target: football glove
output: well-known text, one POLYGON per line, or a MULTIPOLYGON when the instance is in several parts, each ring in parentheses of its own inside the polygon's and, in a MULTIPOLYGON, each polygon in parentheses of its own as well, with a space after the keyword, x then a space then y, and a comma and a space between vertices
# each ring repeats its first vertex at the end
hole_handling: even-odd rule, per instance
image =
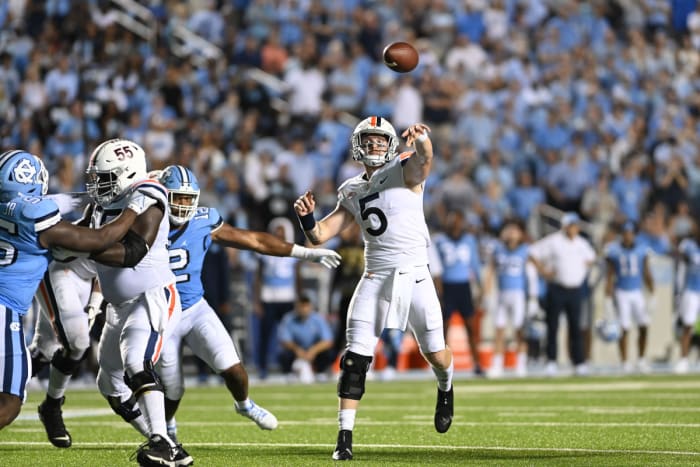
POLYGON ((153 205, 157 204, 157 200, 140 192, 141 191, 135 190, 132 194, 127 203, 127 208, 133 210, 139 215, 140 215, 153 205))
POLYGON ((337 268, 340 264, 342 257, 336 252, 332 250, 319 248, 318 249, 312 248, 308 248, 294 244, 292 250, 289 256, 317 263, 319 263, 328 268, 337 268))

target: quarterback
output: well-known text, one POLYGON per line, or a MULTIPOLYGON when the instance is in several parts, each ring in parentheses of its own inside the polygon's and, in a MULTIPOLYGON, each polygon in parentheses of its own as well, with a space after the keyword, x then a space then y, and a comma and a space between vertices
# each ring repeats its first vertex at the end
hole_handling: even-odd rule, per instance
POLYGON ((392 125, 385 119, 373 116, 361 121, 355 128, 351 137, 353 159, 364 164, 365 172, 344 182, 338 189, 338 203, 330 214, 318 222, 313 217, 315 202, 312 193, 307 192, 297 199, 294 206, 306 236, 312 244, 322 244, 355 222, 361 227, 365 250, 365 271, 356 288, 349 306, 346 335, 347 345, 340 362, 341 369, 337 389, 339 400, 339 431, 333 460, 352 460, 352 434, 356 412, 365 389, 365 378, 383 329, 412 329, 423 355, 430 364, 438 380, 437 402, 434 420, 436 430, 442 434, 449 429, 453 417, 452 354, 445 344, 440 303, 428 267, 429 235, 423 209, 424 183, 430 171, 433 155, 432 144, 428 136, 429 128, 420 122, 403 131, 407 146, 414 146, 415 151, 397 154, 398 138, 392 125))

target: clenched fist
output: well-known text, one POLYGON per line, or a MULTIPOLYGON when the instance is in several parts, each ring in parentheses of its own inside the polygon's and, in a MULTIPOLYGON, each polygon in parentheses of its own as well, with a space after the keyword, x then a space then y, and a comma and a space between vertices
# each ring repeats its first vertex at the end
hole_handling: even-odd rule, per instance
POLYGON ((298 216, 303 216, 314 213, 315 208, 315 202, 313 193, 307 191, 294 202, 294 208, 298 216))

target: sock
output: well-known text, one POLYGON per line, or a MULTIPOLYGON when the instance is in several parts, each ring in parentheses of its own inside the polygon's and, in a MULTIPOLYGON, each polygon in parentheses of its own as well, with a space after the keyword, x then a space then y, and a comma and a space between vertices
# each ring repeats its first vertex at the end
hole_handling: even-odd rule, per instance
POLYGON ((67 375, 63 373, 51 364, 49 376, 49 383, 47 393, 48 396, 55 399, 59 399, 64 396, 65 390, 72 375, 67 375))
POLYGON ((495 369, 502 370, 503 368, 503 354, 498 353, 500 354, 495 354, 493 355, 492 368, 495 369))
POLYGON ((177 423, 175 417, 170 418, 172 419, 166 421, 166 428, 168 433, 177 434, 177 423))
POLYGON ((354 427, 356 414, 356 409, 341 409, 338 411, 339 429, 342 430, 347 430, 352 431, 354 427))
POLYGON ((146 391, 137 398, 139 406, 145 420, 151 428, 150 435, 159 435, 168 441, 169 444, 174 447, 174 444, 167 434, 167 429, 165 417, 164 398, 163 392, 159 391, 146 391))
POLYGON ((252 406, 252 401, 248 398, 246 398, 246 399, 242 401, 237 401, 237 399, 234 403, 237 410, 241 411, 245 411, 249 410, 252 406))
POLYGON ((527 363, 527 352, 519 352, 517 355, 517 366, 521 367, 525 367, 527 363))
POLYGON ((436 367, 432 366, 433 371, 437 378, 438 386, 441 391, 448 391, 452 386, 452 381, 454 369, 454 358, 452 358, 450 365, 445 369, 440 369, 436 367))

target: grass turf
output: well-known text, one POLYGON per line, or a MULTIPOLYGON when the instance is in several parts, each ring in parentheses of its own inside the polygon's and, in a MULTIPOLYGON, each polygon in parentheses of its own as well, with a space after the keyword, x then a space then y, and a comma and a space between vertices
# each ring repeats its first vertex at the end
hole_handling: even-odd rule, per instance
MULTIPOLYGON (((370 382, 360 408, 354 433, 355 462, 364 465, 620 465, 700 465, 700 378, 696 375, 686 377, 666 376, 540 380, 536 379, 495 381, 457 380, 455 386, 455 420, 448 434, 436 434, 432 424, 436 388, 432 381, 370 382)), ((289 466, 329 465, 337 431, 335 390, 332 383, 307 386, 263 385, 250 388, 256 402, 276 413, 281 426, 273 432, 260 431, 252 422, 234 413, 231 398, 223 387, 188 388, 178 413, 179 438, 199 466, 289 466)), ((68 391, 64 414, 75 445, 69 449, 52 448, 36 415, 36 408, 44 394, 32 393, 19 419, 0 433, 0 464, 11 466, 105 466, 136 465, 128 458, 142 441, 138 434, 112 412, 97 391, 68 391)))

